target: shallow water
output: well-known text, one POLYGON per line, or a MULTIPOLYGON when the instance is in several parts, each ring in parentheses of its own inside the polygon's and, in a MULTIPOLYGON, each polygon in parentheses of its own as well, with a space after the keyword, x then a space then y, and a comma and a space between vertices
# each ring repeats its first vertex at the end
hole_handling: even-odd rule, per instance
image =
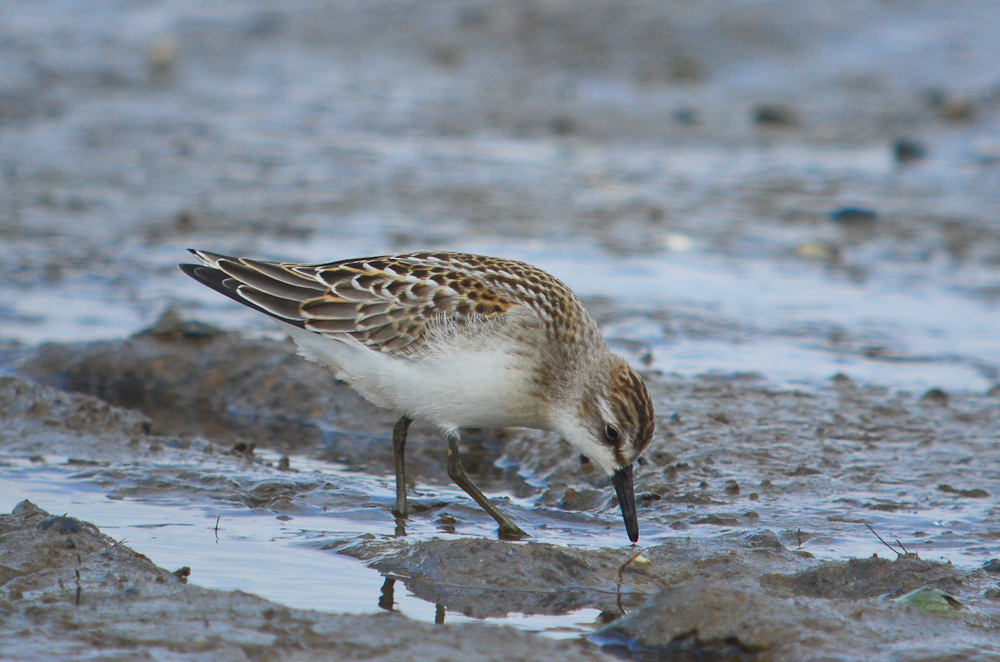
MULTIPOLYGON (((809 387, 842 372, 859 381, 914 391, 930 389, 986 391, 1000 375, 1000 306, 971 298, 947 283, 927 282, 909 284, 888 279, 862 285, 828 275, 821 267, 751 258, 735 259, 699 251, 616 258, 591 245, 578 245, 573 253, 516 244, 465 242, 464 250, 524 260, 552 272, 583 297, 602 297, 627 312, 603 325, 606 336, 626 341, 616 347, 637 359, 653 352, 643 367, 689 376, 707 373, 756 373, 777 385, 809 387)), ((242 328, 254 335, 279 335, 268 320, 236 307, 177 273, 168 272, 157 279, 148 274, 134 282, 137 302, 128 303, 112 297, 113 293, 66 287, 59 290, 8 293, 11 315, 0 321, 0 336, 23 342, 87 340, 128 336, 148 326, 162 296, 198 302, 205 309, 193 311, 202 319, 231 328, 242 328)), ((376 246, 344 246, 343 240, 315 238, 307 243, 267 242, 257 254, 307 262, 377 252, 376 246)), ((161 267, 189 259, 184 252, 159 250, 155 258, 161 267)))
MULTIPOLYGON (((502 618, 473 619, 416 597, 402 584, 357 560, 324 550, 333 543, 356 540, 364 534, 391 540, 399 533, 389 511, 395 493, 392 477, 371 477, 304 456, 290 456, 294 474, 274 470, 282 456, 263 450, 256 466, 211 467, 212 482, 231 479, 314 483, 323 481, 339 494, 354 494, 375 500, 380 506, 334 510, 300 505, 285 512, 213 503, 179 485, 157 497, 155 488, 146 496, 134 496, 146 472, 154 476, 156 463, 118 465, 104 461, 82 466, 66 457, 46 456, 43 461, 7 456, 0 464, 0 509, 9 510, 23 499, 46 504, 51 512, 86 518, 109 536, 122 540, 164 568, 192 567, 190 582, 204 587, 249 592, 292 607, 340 613, 371 613, 387 607, 424 622, 477 622, 512 626, 556 637, 580 636, 599 627, 600 610, 585 608, 561 615, 511 613, 502 618), (129 470, 138 478, 125 478, 129 470)), ((920 506, 919 510, 871 513, 864 517, 895 546, 901 536, 907 549, 926 559, 947 561, 961 568, 974 569, 1000 552, 998 540, 982 540, 982 523, 993 520, 992 500, 982 499, 949 508, 920 506)), ((846 484, 811 495, 799 492, 765 499, 760 506, 769 521, 801 523, 805 531, 778 531, 786 545, 825 560, 841 560, 888 553, 860 520, 829 521, 845 499, 883 499, 884 493, 865 494, 846 484)), ((539 542, 593 549, 628 546, 621 531, 616 507, 606 511, 599 527, 593 515, 542 508, 532 499, 509 498, 508 511, 539 542)), ((746 536, 747 526, 686 526, 674 531, 660 518, 641 517, 642 549, 673 539, 711 544, 746 536)), ((434 519, 413 516, 405 526, 408 543, 443 536, 494 537, 495 525, 466 502, 461 508, 461 525, 442 525, 434 519)), ((410 503, 450 501, 469 502, 456 488, 419 486, 410 503)), ((198 472, 198 461, 186 464, 169 463, 171 470, 198 472)), ((680 506, 668 510, 668 521, 684 514, 680 506)), ((731 505, 708 510, 732 512, 731 505)))
MULTIPOLYGON (((49 456, 42 463, 12 456, 0 462, 0 508, 9 511, 23 499, 50 505, 52 512, 84 517, 108 535, 143 553, 161 568, 174 569, 187 566, 193 569, 189 582, 208 588, 249 592, 291 607, 338 613, 370 613, 386 609, 385 592, 388 577, 352 558, 321 550, 332 541, 352 540, 363 534, 385 537, 396 536, 396 524, 387 511, 367 512, 273 514, 267 510, 205 504, 179 496, 155 499, 118 496, 87 480, 86 471, 67 463, 68 458, 49 456)), ((394 610, 421 621, 472 622, 512 626, 558 638, 592 632, 600 612, 594 609, 582 609, 562 615, 512 613, 503 618, 476 619, 445 610, 414 596, 398 581, 388 596, 394 610)), ((309 481, 321 476, 359 488, 367 495, 394 498, 394 482, 383 479, 364 479, 331 465, 301 457, 292 458, 309 481)), ((580 536, 585 527, 576 526, 558 531, 551 527, 544 532, 535 531, 536 539, 563 545, 580 536)), ((438 530, 411 519, 406 531, 410 541, 441 535, 438 530)), ((492 536, 494 526, 464 526, 456 535, 492 536)), ((587 529, 586 545, 596 547, 610 544, 617 535, 593 536, 593 529, 587 529)), ((455 496, 456 489, 431 491, 430 496, 455 496)), ((261 460, 276 464, 280 456, 264 452, 261 460)))

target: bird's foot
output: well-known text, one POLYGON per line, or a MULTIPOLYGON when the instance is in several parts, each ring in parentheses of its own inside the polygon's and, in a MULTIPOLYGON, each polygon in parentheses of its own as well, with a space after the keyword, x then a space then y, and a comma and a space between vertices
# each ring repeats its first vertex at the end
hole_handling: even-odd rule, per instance
POLYGON ((498 535, 499 539, 515 541, 531 537, 521 529, 512 523, 506 523, 500 524, 498 535))

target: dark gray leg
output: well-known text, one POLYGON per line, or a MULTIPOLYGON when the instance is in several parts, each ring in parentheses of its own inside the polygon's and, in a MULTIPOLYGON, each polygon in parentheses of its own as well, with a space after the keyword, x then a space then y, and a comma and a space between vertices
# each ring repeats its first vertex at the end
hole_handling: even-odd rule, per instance
POLYGON ((500 527, 499 532, 501 538, 522 538, 528 536, 486 498, 482 493, 471 481, 467 475, 460 461, 458 444, 459 436, 456 434, 448 436, 449 448, 447 469, 449 476, 489 514, 497 521, 500 527))
POLYGON ((402 416, 393 428, 393 443, 395 463, 396 485, 396 507, 393 514, 405 519, 408 515, 408 510, 406 494, 405 465, 404 452, 408 428, 411 422, 410 418, 402 416))

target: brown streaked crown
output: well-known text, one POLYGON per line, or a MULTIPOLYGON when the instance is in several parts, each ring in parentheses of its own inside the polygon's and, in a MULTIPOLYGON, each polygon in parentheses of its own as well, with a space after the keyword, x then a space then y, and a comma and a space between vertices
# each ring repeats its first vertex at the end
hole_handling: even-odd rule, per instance
POLYGON ((633 461, 649 444, 653 435, 655 424, 653 404, 643 381, 633 368, 622 360, 614 366, 609 395, 609 404, 623 427, 631 432, 630 436, 633 453, 631 458, 620 458, 624 463, 633 461))

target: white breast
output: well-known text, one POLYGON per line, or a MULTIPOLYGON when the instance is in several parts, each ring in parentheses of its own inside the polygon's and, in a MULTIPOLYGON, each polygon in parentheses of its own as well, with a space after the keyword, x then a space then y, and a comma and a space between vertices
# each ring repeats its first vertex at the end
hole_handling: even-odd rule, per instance
POLYGON ((513 340, 492 342, 481 345, 448 345, 416 358, 399 357, 379 352, 351 339, 340 340, 322 336, 287 324, 280 324, 295 341, 303 357, 330 367, 337 378, 345 381, 372 403, 433 424, 447 432, 467 427, 495 428, 500 427, 546 427, 541 410, 541 402, 534 396, 530 358, 510 351, 513 340))

